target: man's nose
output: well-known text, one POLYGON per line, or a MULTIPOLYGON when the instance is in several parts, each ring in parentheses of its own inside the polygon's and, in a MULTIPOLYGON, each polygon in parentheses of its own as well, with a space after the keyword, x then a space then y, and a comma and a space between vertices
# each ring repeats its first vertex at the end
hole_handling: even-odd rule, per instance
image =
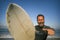
POLYGON ((40 21, 42 21, 42 19, 37 20, 40 21))

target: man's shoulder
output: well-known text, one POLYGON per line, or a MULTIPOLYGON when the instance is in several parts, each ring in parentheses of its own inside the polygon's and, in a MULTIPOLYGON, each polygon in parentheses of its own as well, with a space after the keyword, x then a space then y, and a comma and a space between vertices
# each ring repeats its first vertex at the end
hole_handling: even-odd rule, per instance
POLYGON ((44 28, 51 29, 55 31, 54 28, 49 27, 51 26, 46 26, 45 24, 44 28))
POLYGON ((38 25, 35 25, 36 28, 38 25))
MULTIPOLYGON (((50 26, 44 25, 44 28, 52 28, 50 26)), ((38 27, 40 25, 35 25, 35 27, 38 27)))
POLYGON ((39 28, 39 25, 35 25, 35 28, 39 28))
POLYGON ((39 26, 40 25, 35 25, 35 29, 36 27, 38 30, 39 26))
POLYGON ((44 25, 44 28, 52 28, 50 26, 44 25))

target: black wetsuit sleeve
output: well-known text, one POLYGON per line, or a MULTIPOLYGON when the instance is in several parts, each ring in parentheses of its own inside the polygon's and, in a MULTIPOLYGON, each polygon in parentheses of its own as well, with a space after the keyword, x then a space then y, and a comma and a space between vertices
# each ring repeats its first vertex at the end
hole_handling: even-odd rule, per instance
POLYGON ((51 29, 54 31, 56 31, 54 29, 49 26, 44 26, 44 28, 51 29))

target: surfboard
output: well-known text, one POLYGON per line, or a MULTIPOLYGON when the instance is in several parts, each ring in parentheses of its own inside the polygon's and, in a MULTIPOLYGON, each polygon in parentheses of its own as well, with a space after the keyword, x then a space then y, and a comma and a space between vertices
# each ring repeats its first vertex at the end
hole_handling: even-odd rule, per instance
POLYGON ((14 3, 10 3, 12 4, 9 4, 6 12, 6 21, 8 29, 14 39, 15 40, 34 40, 35 36, 35 28, 28 14, 21 6, 14 3))

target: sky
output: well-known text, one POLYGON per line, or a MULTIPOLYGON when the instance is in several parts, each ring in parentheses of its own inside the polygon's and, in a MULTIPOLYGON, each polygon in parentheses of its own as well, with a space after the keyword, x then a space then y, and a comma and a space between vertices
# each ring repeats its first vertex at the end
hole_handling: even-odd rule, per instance
MULTIPOLYGON (((60 16, 60 11, 59 13, 60 7, 60 1, 58 0, 0 0, 0 25, 6 26, 6 10, 10 2, 11 3, 15 3, 22 7, 28 14, 30 17, 34 25, 37 25, 37 15, 39 14, 43 14, 45 17, 45 25, 47 25, 51 27, 56 29, 60 29, 60 18, 59 20, 60 16)), ((5 26, 4 28, 6 28, 5 26)))
POLYGON ((45 17, 45 25, 46 25, 50 26, 54 28, 58 28, 60 25, 59 26, 60 22, 59 19, 60 21, 59 16, 60 16, 59 9, 59 3, 60 5, 59 0, 0 0, 0 25, 2 25, 6 26, 6 10, 10 2, 11 3, 15 3, 22 7, 28 14, 30 17, 34 25, 38 25, 37 24, 36 18, 38 14, 43 14, 45 17))

